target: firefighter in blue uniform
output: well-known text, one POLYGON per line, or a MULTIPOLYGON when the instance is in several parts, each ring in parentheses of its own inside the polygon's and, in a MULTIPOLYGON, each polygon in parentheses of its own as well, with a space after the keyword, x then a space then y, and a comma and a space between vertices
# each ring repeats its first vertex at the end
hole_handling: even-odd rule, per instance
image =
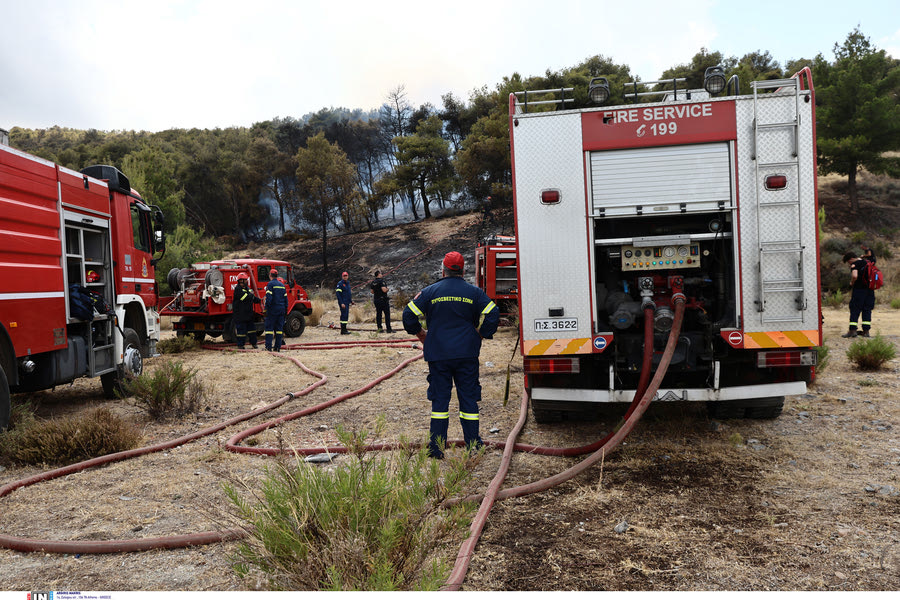
POLYGON ((283 331, 287 309, 287 298, 285 285, 278 278, 278 270, 273 268, 270 272, 270 280, 266 287, 265 306, 266 313, 265 322, 265 349, 271 351, 280 352, 283 339, 283 331), (274 347, 272 345, 274 334, 274 347))
POLYGON ((352 303, 352 291, 348 280, 350 275, 346 271, 342 273, 342 278, 337 283, 335 291, 340 310, 341 335, 349 334, 348 328, 349 318, 349 308, 352 303))
POLYGON ((238 349, 244 349, 245 343, 248 339, 253 349, 257 348, 257 333, 254 321, 253 305, 261 303, 260 299, 247 287, 247 276, 242 273, 238 277, 238 282, 233 291, 233 320, 237 345, 238 349))
POLYGON ((490 339, 496 331, 499 323, 499 309, 482 290, 463 280, 464 260, 459 252, 450 252, 442 259, 443 278, 422 290, 403 310, 403 324, 406 332, 418 336, 424 347, 424 358, 429 367, 427 395, 432 404, 431 409, 429 455, 434 458, 443 458, 443 448, 447 440, 451 388, 455 382, 459 403, 459 419, 467 447, 477 449, 483 445, 479 433, 479 403, 481 399, 481 387, 479 379, 479 357, 482 339, 490 339))

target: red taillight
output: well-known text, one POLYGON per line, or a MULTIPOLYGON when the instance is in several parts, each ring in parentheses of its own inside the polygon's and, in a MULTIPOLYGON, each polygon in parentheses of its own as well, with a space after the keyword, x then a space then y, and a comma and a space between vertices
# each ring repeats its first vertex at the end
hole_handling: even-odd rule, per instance
POLYGON ((784 175, 768 175, 765 180, 765 189, 770 190, 785 189, 787 182, 787 177, 784 175))
POLYGON ((524 369, 526 373, 543 373, 547 374, 570 373, 580 373, 580 363, 578 358, 526 358, 524 362, 524 369))
POLYGON ((758 368, 775 367, 802 366, 815 366, 817 362, 817 353, 813 350, 806 350, 802 351, 767 351, 758 353, 757 358, 757 364, 758 368))
POLYGON ((553 189, 541 190, 541 202, 548 205, 553 204, 558 204, 560 201, 560 194, 559 190, 553 189))

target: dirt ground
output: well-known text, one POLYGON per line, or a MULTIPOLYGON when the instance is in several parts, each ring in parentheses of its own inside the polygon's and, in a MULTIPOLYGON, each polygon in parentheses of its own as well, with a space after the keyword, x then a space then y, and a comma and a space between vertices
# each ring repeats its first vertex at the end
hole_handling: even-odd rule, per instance
MULTIPOLYGON (((464 584, 464 590, 900 590, 900 372, 898 359, 876 374, 857 371, 846 359, 846 310, 825 310, 825 331, 830 363, 807 394, 787 398, 784 414, 776 420, 712 422, 701 405, 653 405, 623 446, 600 466, 556 489, 495 504, 464 584)), ((180 447, 20 489, 0 500, 0 534, 42 539, 93 540, 166 536, 226 528, 223 480, 257 482, 273 459, 226 452, 223 442, 248 426, 350 393, 419 353, 416 348, 352 347, 337 349, 295 349, 284 352, 328 377, 326 384, 264 415, 180 447)), ((182 549, 112 554, 43 554, 0 550, 0 590, 242 590, 254 585, 235 576, 228 565, 234 542, 182 549)), ((287 360, 270 354, 203 350, 175 356, 197 372, 211 392, 197 418, 160 424, 148 420, 131 399, 104 401, 99 381, 86 380, 31 397, 45 417, 76 413, 102 404, 141 425, 146 445, 173 439, 268 404, 318 381, 287 360)), ((424 398, 426 365, 418 360, 368 392, 254 437, 257 446, 322 446, 336 441, 334 426, 372 426, 379 414, 388 420, 385 442, 401 434, 426 437, 430 407, 424 398)), ((507 328, 483 346, 481 430, 485 440, 504 441, 519 414, 522 358, 514 353, 510 404, 502 406, 507 364, 513 354, 515 331, 507 328)), ((538 425, 530 419, 518 441, 551 447, 587 444, 608 431, 618 416, 583 424, 538 425)), ((563 470, 577 460, 516 454, 505 487, 522 484, 563 470)), ((873 328, 894 344, 900 343, 900 311, 878 307, 873 328)), ((476 486, 484 490, 499 465, 501 452, 494 447, 475 468, 476 486)), ((346 341, 333 328, 310 328, 293 342, 346 341)), ((377 335, 371 323, 358 325, 351 341, 408 338, 402 333, 377 335)), ((0 486, 43 471, 36 467, 0 469, 0 486)), ((451 437, 461 437, 458 423, 451 420, 451 437)), ((168 356, 146 361, 151 370, 168 356)), ((451 562, 458 548, 446 549, 451 562)))

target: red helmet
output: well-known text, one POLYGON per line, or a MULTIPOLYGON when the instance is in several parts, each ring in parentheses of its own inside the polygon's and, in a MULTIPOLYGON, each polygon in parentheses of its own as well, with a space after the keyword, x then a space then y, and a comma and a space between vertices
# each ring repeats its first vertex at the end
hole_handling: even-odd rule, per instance
POLYGON ((100 281, 100 275, 95 270, 91 269, 86 272, 86 281, 89 283, 94 283, 100 281))

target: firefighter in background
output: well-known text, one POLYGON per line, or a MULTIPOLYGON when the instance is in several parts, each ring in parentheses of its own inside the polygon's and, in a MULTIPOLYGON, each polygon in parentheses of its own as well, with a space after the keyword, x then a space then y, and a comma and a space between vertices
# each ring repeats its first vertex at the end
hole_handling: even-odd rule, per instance
POLYGON ((858 257, 853 251, 845 253, 842 260, 849 266, 851 274, 850 284, 851 290, 851 296, 849 304, 850 314, 850 320, 848 332, 842 335, 843 338, 870 337, 872 313, 875 303, 875 297, 874 290, 870 289, 868 279, 867 259, 858 257), (859 325, 861 325, 861 330, 857 331, 859 325))
POLYGON ((340 310, 341 335, 349 334, 348 328, 349 318, 349 308, 352 303, 352 293, 349 281, 349 273, 344 271, 341 278, 337 283, 335 291, 340 310))
POLYGON ((285 285, 278 278, 278 270, 273 268, 270 272, 270 280, 266 286, 265 307, 266 312, 265 323, 265 349, 271 351, 280 352, 283 339, 283 332, 287 308, 287 298, 285 285), (273 345, 273 334, 274 336, 274 348, 273 345))
POLYGON ((403 314, 404 329, 409 333, 415 335, 423 342, 424 358, 429 367, 427 396, 431 403, 429 456, 439 459, 443 458, 443 448, 447 441, 451 388, 455 382, 459 403, 459 418, 466 446, 472 449, 479 449, 483 444, 479 434, 479 413, 478 404, 481 400, 481 387, 479 379, 479 357, 482 339, 490 339, 496 331, 499 323, 499 309, 482 290, 463 280, 464 258, 459 252, 448 252, 442 262, 442 279, 422 290, 405 308, 403 314))
POLYGON ((233 291, 233 320, 237 345, 237 349, 243 349, 248 338, 253 349, 258 348, 253 305, 262 303, 260 299, 248 288, 246 275, 240 274, 236 285, 233 291))
POLYGON ((376 270, 374 274, 375 278, 370 285, 373 296, 373 301, 376 311, 376 321, 377 329, 379 333, 383 332, 382 325, 382 314, 384 317, 384 321, 387 333, 393 333, 391 326, 390 307, 390 302, 387 294, 388 290, 387 285, 381 277, 380 271, 376 270))

